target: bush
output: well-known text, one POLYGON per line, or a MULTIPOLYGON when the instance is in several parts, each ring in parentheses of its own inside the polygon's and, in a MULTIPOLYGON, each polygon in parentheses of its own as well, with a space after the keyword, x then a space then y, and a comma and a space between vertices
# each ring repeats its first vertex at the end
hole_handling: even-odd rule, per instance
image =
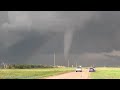
POLYGON ((30 64, 32 65, 24 64, 9 64, 8 66, 7 64, 7 69, 27 69, 40 68, 53 68, 53 66, 49 65, 51 66, 47 65, 36 65, 30 64))

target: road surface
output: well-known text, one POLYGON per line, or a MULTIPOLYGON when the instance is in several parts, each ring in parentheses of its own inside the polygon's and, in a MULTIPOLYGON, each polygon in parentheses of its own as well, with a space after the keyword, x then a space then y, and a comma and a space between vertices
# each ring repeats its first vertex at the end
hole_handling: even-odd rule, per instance
POLYGON ((83 72, 71 72, 59 75, 55 76, 51 76, 44 79, 90 79, 89 76, 90 74, 87 69, 83 69, 83 72))

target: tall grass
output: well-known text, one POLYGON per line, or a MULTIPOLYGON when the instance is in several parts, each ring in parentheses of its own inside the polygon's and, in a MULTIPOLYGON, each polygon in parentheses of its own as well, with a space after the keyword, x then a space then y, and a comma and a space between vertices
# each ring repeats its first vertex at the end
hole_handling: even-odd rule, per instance
POLYGON ((73 68, 42 68, 40 69, 0 69, 0 79, 34 79, 43 78, 49 76, 51 76, 63 73, 70 72, 74 70, 73 68))
POLYGON ((112 67, 104 67, 102 68, 96 68, 96 72, 91 73, 90 75, 92 79, 120 79, 120 68, 116 67, 118 68, 112 67))

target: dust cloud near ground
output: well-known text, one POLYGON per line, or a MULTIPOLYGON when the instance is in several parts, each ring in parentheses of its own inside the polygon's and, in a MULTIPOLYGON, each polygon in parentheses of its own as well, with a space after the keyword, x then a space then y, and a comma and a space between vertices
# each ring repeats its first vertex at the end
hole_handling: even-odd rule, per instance
POLYGON ((87 69, 83 69, 83 72, 74 72, 76 71, 72 72, 71 72, 59 75, 55 76, 51 76, 44 79, 90 79, 90 74, 87 69))

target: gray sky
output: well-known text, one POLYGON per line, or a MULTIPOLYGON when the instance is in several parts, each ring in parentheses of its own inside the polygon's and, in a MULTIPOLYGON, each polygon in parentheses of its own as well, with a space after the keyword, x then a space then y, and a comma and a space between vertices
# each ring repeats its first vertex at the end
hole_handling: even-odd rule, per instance
POLYGON ((10 12, 4 11, 0 11, 0 54, 1 58, 5 58, 6 62, 11 63, 18 63, 49 64, 53 64, 53 56, 54 50, 56 53, 56 63, 59 65, 67 65, 66 60, 64 60, 64 56, 68 56, 66 57, 70 59, 70 64, 72 65, 76 60, 79 64, 86 65, 90 65, 92 64, 104 66, 102 65, 110 65, 114 66, 120 64, 120 31, 120 12, 118 11, 92 11, 94 12, 88 11, 90 12, 82 11, 15 11, 8 11, 10 12))

